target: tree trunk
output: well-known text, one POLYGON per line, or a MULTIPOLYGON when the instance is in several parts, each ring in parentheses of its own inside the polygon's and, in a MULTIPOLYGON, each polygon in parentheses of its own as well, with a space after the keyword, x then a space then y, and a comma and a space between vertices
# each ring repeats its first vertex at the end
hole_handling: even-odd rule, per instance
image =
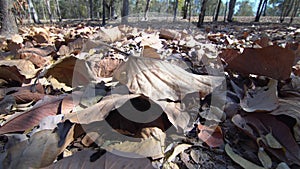
POLYGON ((126 23, 128 23, 129 7, 129 0, 123 0, 123 3, 121 15, 122 15, 121 22, 125 24, 126 23))
POLYGON ((50 0, 45 0, 46 4, 46 6, 49 18, 51 24, 53 22, 53 18, 51 9, 50 0))
POLYGON ((148 20, 148 17, 147 16, 150 4, 150 1, 152 0, 147 0, 146 3, 146 5, 144 15, 144 19, 147 20, 148 20))
POLYGON ((259 20, 261 16, 267 5, 267 0, 260 0, 258 8, 256 13, 255 22, 259 22, 259 20))
POLYGON ((106 4, 105 0, 102 0, 102 26, 106 25, 105 19, 106 17, 105 11, 106 5, 104 4, 106 4))
POLYGON ((8 36, 14 34, 18 32, 18 29, 15 17, 13 13, 13 5, 12 0, 0 0, 0 15, 1 21, 0 19, 1 27, 0 34, 8 36))
POLYGON ((111 0, 110 7, 110 17, 111 19, 115 19, 115 1, 113 0, 111 0))
POLYGON ((219 11, 220 13, 220 8, 222 1, 220 0, 218 0, 218 2, 215 14, 214 21, 218 21, 219 11))
POLYGON ((228 22, 232 22, 232 18, 234 13, 235 3, 236 5, 236 0, 230 0, 229 3, 229 7, 227 20, 228 22))
POLYGON ((296 15, 299 8, 299 4, 300 4, 299 0, 296 0, 294 6, 291 16, 289 24, 291 24, 292 23, 294 18, 296 15))
POLYGON ((36 11, 31 0, 29 0, 27 1, 28 5, 28 9, 30 17, 34 22, 35 23, 41 23, 39 19, 36 11))
POLYGON ((199 21, 198 19, 197 27, 201 27, 203 25, 205 14, 206 9, 206 5, 208 0, 202 0, 201 10, 199 16, 199 21))
POLYGON ((186 0, 184 1, 183 12, 183 19, 187 19, 188 10, 189 6, 190 0, 186 0))
POLYGON ((59 4, 59 0, 55 0, 56 5, 56 9, 59 21, 60 23, 62 20, 62 18, 59 4))
POLYGON ((93 11, 94 13, 93 7, 94 9, 93 4, 93 0, 89 0, 89 12, 91 13, 89 13, 91 21, 93 18, 93 11))
POLYGON ((289 14, 293 6, 292 4, 294 3, 294 0, 285 0, 282 7, 282 12, 280 18, 280 19, 281 24, 284 20, 286 16, 287 17, 289 14))
POLYGON ((178 0, 175 0, 174 9, 174 13, 173 22, 177 21, 176 20, 177 14, 178 4, 178 0))
POLYGON ((224 18, 224 22, 226 22, 226 17, 228 6, 228 2, 226 2, 225 5, 224 18))

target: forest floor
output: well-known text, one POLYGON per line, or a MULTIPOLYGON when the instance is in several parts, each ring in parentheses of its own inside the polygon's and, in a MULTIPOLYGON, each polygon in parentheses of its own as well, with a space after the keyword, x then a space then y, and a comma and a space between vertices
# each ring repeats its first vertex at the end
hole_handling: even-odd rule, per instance
POLYGON ((232 169, 246 168, 261 169, 265 168, 288 169, 300 168, 300 49, 300 18, 295 18, 295 23, 291 25, 278 23, 275 17, 262 17, 260 23, 252 23, 253 17, 237 17, 234 23, 218 22, 209 22, 212 18, 206 17, 204 26, 198 29, 195 25, 196 18, 190 23, 186 20, 172 21, 172 17, 149 17, 148 21, 130 17, 127 25, 120 25, 116 19, 103 28, 100 20, 87 21, 69 20, 59 24, 27 25, 20 27, 19 33, 10 37, 1 37, 0 68, 0 168, 145 168, 232 169))

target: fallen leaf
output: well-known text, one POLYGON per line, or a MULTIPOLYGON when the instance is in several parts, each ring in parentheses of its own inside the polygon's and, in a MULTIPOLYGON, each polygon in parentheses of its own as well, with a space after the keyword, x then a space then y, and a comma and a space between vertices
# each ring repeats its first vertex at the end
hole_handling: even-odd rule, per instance
POLYGON ((120 83, 124 84, 128 87, 131 92, 138 94, 142 94, 152 99, 152 100, 169 99, 173 101, 177 101, 183 99, 186 94, 200 91, 200 97, 203 97, 210 93, 217 86, 221 84, 223 77, 212 76, 196 75, 188 72, 181 68, 177 66, 164 61, 153 59, 145 58, 129 57, 127 61, 122 63, 114 73, 114 78, 120 81, 120 83))
POLYGON ((197 128, 199 132, 198 134, 198 138, 202 140, 204 142, 209 146, 214 148, 216 147, 220 147, 224 144, 223 137, 222 128, 221 130, 220 126, 207 126, 200 124, 198 124, 197 128))
POLYGON ((129 158, 122 156, 118 156, 118 155, 107 152, 96 159, 92 161, 91 160, 93 156, 93 155, 97 155, 97 151, 88 150, 85 150, 78 152, 73 155, 69 157, 67 157, 49 166, 42 169, 57 169, 62 168, 66 169, 81 168, 101 168, 105 169, 114 168, 125 168, 138 169, 142 168, 147 169, 155 169, 153 168, 150 160, 146 158, 129 158))
POLYGON ((176 156, 183 152, 184 151, 190 148, 192 145, 188 144, 180 144, 176 146, 173 151, 171 155, 167 158, 167 162, 171 162, 175 160, 176 156))
POLYGON ((278 106, 279 103, 277 93, 277 80, 270 79, 270 80, 267 86, 265 87, 257 87, 253 89, 248 89, 243 99, 242 99, 240 104, 243 110, 247 111, 245 112, 265 111, 270 111, 275 110, 278 106))
POLYGON ((264 167, 265 168, 269 169, 270 168, 272 167, 272 161, 270 157, 268 155, 264 150, 263 148, 259 148, 258 153, 258 157, 261 163, 264 167))
POLYGON ((259 166, 247 160, 235 153, 229 145, 230 144, 226 144, 225 146, 225 150, 228 156, 235 162, 245 169, 264 169, 264 167, 259 166))
POLYGON ((14 116, 0 127, 0 134, 4 134, 7 133, 24 131, 35 126, 35 125, 39 124, 40 120, 50 115, 56 115, 58 112, 58 108, 60 103, 63 98, 64 97, 57 97, 53 96, 49 97, 50 96, 45 96, 42 100, 38 101, 30 110, 20 113, 19 113, 14 116))
POLYGON ((255 74, 259 75, 266 76, 279 80, 284 80, 290 77, 290 74, 292 70, 293 62, 294 64, 295 54, 291 50, 273 45, 262 48, 245 48, 243 53, 231 59, 226 59, 228 60, 227 64, 228 64, 227 68, 244 74, 255 74))

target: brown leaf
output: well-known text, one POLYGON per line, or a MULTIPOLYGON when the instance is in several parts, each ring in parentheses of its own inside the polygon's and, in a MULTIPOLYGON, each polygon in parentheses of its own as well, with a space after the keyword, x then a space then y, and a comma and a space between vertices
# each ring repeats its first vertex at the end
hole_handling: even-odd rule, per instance
POLYGON ((143 51, 143 55, 141 56, 149 58, 160 59, 161 58, 159 54, 158 55, 157 50, 149 46, 144 46, 143 51))
POLYGON ((43 169, 57 169, 62 168, 66 169, 81 168, 95 168, 108 169, 117 168, 115 169, 121 168, 125 168, 138 169, 142 168, 147 169, 154 169, 149 159, 145 158, 130 158, 122 156, 118 156, 118 155, 107 152, 103 155, 99 154, 101 153, 99 152, 88 150, 84 150, 79 152, 78 152, 71 156, 63 159, 43 169))
POLYGON ((94 78, 86 61, 79 59, 75 57, 67 57, 63 59, 62 59, 56 63, 51 66, 51 67, 47 72, 45 76, 47 77, 51 76, 55 78, 58 81, 64 83, 68 86, 71 87, 75 87, 79 85, 85 85, 89 83, 90 81, 94 79, 94 78))
POLYGON ((220 126, 207 126, 200 124, 198 124, 197 128, 199 132, 198 134, 198 138, 205 142, 208 146, 213 147, 220 147, 224 144, 223 137, 222 128, 221 130, 220 126))
POLYGON ((203 97, 211 92, 212 92, 213 88, 221 84, 222 80, 222 77, 198 75, 192 74, 177 66, 161 60, 145 58, 129 57, 127 61, 122 63, 114 73, 114 78, 120 81, 120 83, 124 84, 128 87, 131 92, 138 94, 142 94, 148 97, 153 100, 165 99, 169 99, 174 101, 181 100, 186 94, 195 92, 199 92, 201 97, 203 97))
POLYGON ((6 157, 3 162, 3 167, 9 169, 17 168, 21 169, 34 168, 38 168, 45 167, 53 163, 56 158, 72 141, 73 133, 73 128, 67 133, 67 137, 65 142, 62 146, 58 147, 58 143, 60 140, 59 134, 57 132, 53 132, 53 130, 43 130, 35 133, 31 136, 29 140, 23 141, 15 145, 8 149, 6 157))
POLYGON ((290 165, 295 164, 300 165, 300 149, 288 127, 282 122, 278 120, 272 115, 261 113, 248 113, 246 116, 236 115, 232 118, 233 123, 251 137, 255 142, 259 137, 264 138, 267 134, 272 133, 277 140, 284 148, 280 149, 274 149, 265 144, 265 149, 279 159, 285 162, 290 165))
POLYGON ((260 87, 258 87, 254 89, 248 89, 245 96, 241 101, 241 106, 243 109, 244 110, 248 112, 261 111, 270 111, 275 110, 278 106, 277 86, 277 80, 275 80, 271 79, 268 85, 269 86, 258 88, 260 87))
POLYGON ((41 67, 45 65, 49 60, 49 58, 45 58, 53 51, 48 51, 43 49, 35 48, 25 48, 18 50, 18 55, 20 59, 25 59, 30 61, 38 67, 41 67))
POLYGON ((290 74, 292 70, 292 66, 294 62, 295 57, 295 53, 288 49, 273 45, 274 46, 269 46, 262 48, 246 48, 243 53, 233 58, 227 59, 228 67, 226 68, 245 74, 255 74, 269 77, 280 80, 284 80, 290 77, 290 74))
POLYGON ((17 114, 5 123, 0 127, 0 134, 2 134, 14 132, 24 131, 33 127, 38 124, 39 124, 40 120, 50 115, 56 115, 58 112, 58 108, 60 103, 63 98, 64 97, 46 96, 43 99, 38 102, 29 110, 28 111, 17 114))
POLYGON ((0 78, 5 80, 8 81, 14 81, 22 83, 29 81, 26 79, 30 79, 36 76, 36 74, 38 71, 38 69, 35 69, 34 65, 29 61, 25 60, 1 60, 0 63, 0 78))

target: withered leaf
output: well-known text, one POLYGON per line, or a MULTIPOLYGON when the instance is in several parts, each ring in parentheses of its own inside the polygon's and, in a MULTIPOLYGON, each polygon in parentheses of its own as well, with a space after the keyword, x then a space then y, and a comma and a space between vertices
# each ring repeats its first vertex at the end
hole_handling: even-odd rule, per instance
POLYGON ((29 110, 28 111, 17 114, 5 123, 0 127, 0 134, 15 132, 24 131, 35 126, 35 125, 39 124, 40 120, 50 115, 56 115, 58 112, 58 107, 63 97, 47 96, 46 95, 43 99, 38 102, 29 110))
POLYGON ((127 61, 123 63, 115 70, 114 74, 114 78, 115 78, 128 87, 131 92, 138 94, 142 94, 152 99, 152 100, 169 99, 173 101, 181 100, 186 94, 195 92, 199 92, 201 97, 203 97, 212 92, 213 88, 221 84, 223 77, 197 75, 190 73, 179 67, 168 62, 155 59, 145 58, 129 57, 127 61))
POLYGON ((255 74, 269 77, 280 80, 284 80, 290 77, 291 72, 295 57, 295 53, 291 50, 274 45, 269 46, 262 48, 245 48, 243 53, 231 59, 227 59, 228 67, 226 68, 245 74, 255 74))

